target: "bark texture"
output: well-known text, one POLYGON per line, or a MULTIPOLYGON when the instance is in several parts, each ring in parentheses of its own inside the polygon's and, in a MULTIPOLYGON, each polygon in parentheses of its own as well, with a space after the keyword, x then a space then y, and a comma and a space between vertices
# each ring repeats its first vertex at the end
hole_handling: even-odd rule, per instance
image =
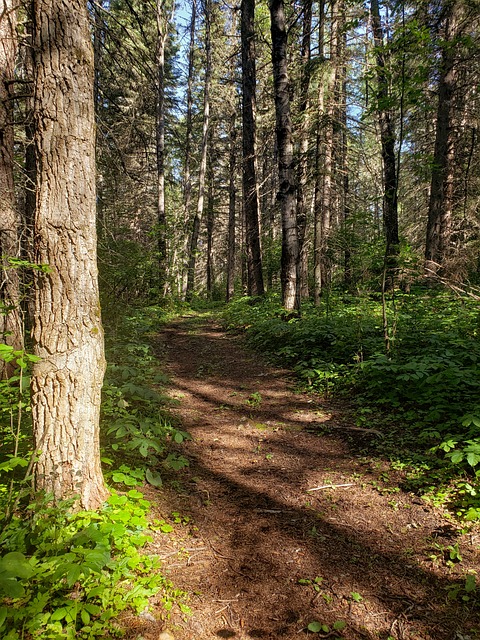
POLYGON ((288 310, 298 310, 300 306, 300 261, 297 220, 293 154, 292 129, 292 123, 290 105, 290 86, 287 63, 287 34, 285 21, 284 4, 282 0, 271 0, 269 4, 271 19, 272 51, 275 98, 276 126, 276 133, 278 150, 279 182, 278 198, 281 206, 282 226, 282 259, 281 266, 282 298, 283 306, 288 310))
MULTIPOLYGON (((13 83, 17 48, 16 27, 16 2, 12 0, 0 0, 0 213, 0 325, 0 341, 11 346, 15 349, 21 349, 23 344, 20 308, 19 277, 18 270, 10 268, 9 258, 19 257, 19 214, 16 204, 14 182, 13 83)), ((0 361, 0 377, 8 377, 12 372, 12 367, 0 361)))
POLYGON ((97 279, 95 213, 96 200, 95 179, 93 76, 93 54, 86 5, 82 0, 34 0, 35 142, 37 162, 37 202, 35 214, 35 249, 37 262, 48 265, 48 273, 37 275, 35 285, 35 313, 33 331, 36 355, 42 358, 32 373, 32 414, 36 449, 40 451, 35 473, 36 488, 53 494, 56 500, 79 495, 79 506, 90 510, 99 507, 107 495, 100 465, 99 432, 100 395, 105 365, 97 279))

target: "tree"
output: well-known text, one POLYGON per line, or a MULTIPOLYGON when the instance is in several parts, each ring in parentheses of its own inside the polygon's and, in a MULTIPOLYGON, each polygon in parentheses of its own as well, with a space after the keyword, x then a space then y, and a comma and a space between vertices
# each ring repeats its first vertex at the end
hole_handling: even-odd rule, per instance
POLYGON ((99 432, 100 395, 105 365, 97 279, 95 215, 96 201, 95 178, 95 137, 93 91, 93 54, 86 4, 81 0, 34 0, 34 112, 37 167, 37 202, 35 214, 35 255, 37 263, 48 265, 48 273, 35 275, 35 307, 33 328, 34 350, 40 361, 35 364, 32 374, 32 414, 35 448, 39 452, 35 470, 35 486, 59 499, 79 495, 79 506, 88 509, 97 508, 107 496, 100 465, 99 432))
POLYGON ((433 155, 425 251, 425 264, 428 277, 440 273, 448 255, 454 200, 454 160, 455 156, 454 105, 457 77, 458 42, 460 17, 460 3, 456 0, 447 0, 443 9, 444 40, 441 49, 441 60, 438 84, 438 96, 434 154, 433 155))
POLYGON ((248 284, 248 293, 255 296, 264 294, 264 284, 263 280, 259 225, 258 191, 256 169, 256 127, 255 120, 256 86, 255 43, 254 20, 255 0, 242 0, 241 7, 242 76, 242 110, 243 188, 243 204, 246 227, 246 237, 248 284))
MULTIPOLYGON (((19 308, 20 302, 19 277, 18 270, 13 268, 10 262, 11 258, 19 257, 19 234, 20 220, 15 195, 14 172, 14 136, 13 113, 14 75, 17 47, 16 29, 17 9, 15 0, 3 0, 0 4, 0 209, 1 213, 0 220, 0 340, 17 350, 23 347, 21 314, 19 308)), ((0 361, 0 378, 11 374, 11 368, 0 361)))
POLYGON ((193 220, 189 248, 186 299, 189 300, 193 297, 195 276, 195 269, 199 236, 204 207, 205 188, 209 132, 210 122, 210 88, 212 76, 211 16, 212 8, 212 4, 211 0, 204 0, 205 40, 205 72, 204 87, 203 110, 203 119, 201 149, 201 157, 199 170, 197 207, 193 220))
POLYGON ((388 79, 390 74, 387 65, 384 43, 384 32, 382 24, 378 0, 371 0, 371 8, 372 24, 376 58, 377 84, 377 100, 376 109, 379 123, 383 165, 384 195, 384 223, 386 238, 386 267, 388 271, 389 279, 393 278, 396 260, 399 250, 398 212, 398 186, 397 163, 395 148, 395 134, 391 111, 392 107, 392 99, 390 95, 388 79))
POLYGON ((283 0, 271 0, 269 4, 271 20, 272 55, 274 82, 276 122, 276 132, 278 152, 278 162, 279 188, 277 196, 280 202, 282 222, 282 263, 281 267, 282 299, 283 306, 290 311, 300 309, 300 256, 297 223, 296 200, 293 153, 292 126, 290 107, 290 86, 287 61, 287 33, 283 0))

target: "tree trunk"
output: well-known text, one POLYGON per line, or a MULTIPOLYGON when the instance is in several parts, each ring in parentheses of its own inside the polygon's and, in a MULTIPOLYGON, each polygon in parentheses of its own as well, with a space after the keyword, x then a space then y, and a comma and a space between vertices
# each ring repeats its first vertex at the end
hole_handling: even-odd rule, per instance
POLYGON ((207 162, 208 143, 210 120, 210 87, 212 71, 211 26, 211 0, 205 0, 204 10, 205 28, 205 56, 206 54, 204 89, 203 122, 201 153, 201 159, 199 171, 197 208, 194 219, 190 242, 186 294, 186 300, 191 300, 194 292, 196 258, 201 221, 203 215, 205 191, 205 182, 207 162))
POLYGON ((229 190, 228 225, 227 252, 228 250, 227 269, 226 302, 229 302, 234 297, 235 283, 236 240, 236 169, 237 165, 236 160, 237 147, 236 143, 237 137, 236 116, 236 112, 234 109, 231 116, 229 138, 229 190))
POLYGON ((445 21, 444 42, 442 46, 440 74, 438 84, 438 101, 434 153, 432 167, 425 254, 426 276, 434 276, 441 273, 443 267, 448 254, 452 220, 453 202, 455 141, 454 140, 454 103, 457 80, 457 71, 455 63, 456 48, 452 42, 456 35, 458 20, 458 3, 454 0, 448 4, 445 21))
POLYGON ((395 134, 391 111, 391 98, 389 89, 388 74, 384 46, 384 34, 382 25, 378 0, 371 0, 371 13, 376 57, 377 89, 376 109, 379 123, 383 165, 384 207, 384 224, 386 239, 386 248, 385 255, 387 274, 389 281, 394 278, 399 250, 398 211, 398 181, 395 148, 395 134))
MULTIPOLYGON (((183 196, 184 218, 185 227, 187 231, 184 236, 184 253, 183 258, 188 257, 189 253, 189 241, 191 240, 188 233, 190 217, 192 184, 191 173, 191 156, 192 134, 193 110, 193 89, 194 67, 195 39, 196 12, 197 6, 197 0, 192 0, 192 4, 190 26, 190 37, 188 61, 188 73, 186 99, 187 104, 186 119, 185 146, 183 180, 183 196)), ((188 263, 187 268, 182 271, 182 297, 186 299, 188 282, 188 263)))
POLYGON ((256 125, 255 121, 256 87, 255 42, 254 37, 254 14, 255 4, 254 0, 242 0, 241 7, 242 76, 242 116, 243 126, 242 130, 243 166, 243 194, 246 225, 246 241, 248 276, 248 293, 255 296, 264 294, 261 248, 260 243, 258 193, 256 163, 256 125))
POLYGON ((308 173, 309 124, 309 98, 311 75, 311 56, 312 0, 304 1, 301 54, 301 73, 299 89, 299 156, 297 166, 297 216, 301 279, 300 290, 302 299, 309 298, 308 281, 308 246, 305 240, 307 225, 307 212, 308 208, 307 199, 308 173))
MULTIPOLYGON (((20 219, 15 197, 14 178, 14 138, 13 115, 14 74, 17 49, 16 22, 17 22, 16 5, 13 0, 2 0, 0 14, 0 209, 1 213, 0 222, 0 341, 11 346, 16 350, 21 350, 23 346, 23 333, 20 309, 20 294, 19 271, 11 266, 9 258, 20 258, 19 238, 20 219)), ((0 378, 9 377, 13 371, 12 366, 0 361, 0 378)))
POLYGON ((156 5, 157 39, 156 62, 157 77, 156 96, 156 138, 157 184, 157 237, 158 259, 158 286, 160 297, 165 295, 167 267, 167 244, 165 198, 165 48, 168 35, 168 20, 165 14, 165 0, 157 0, 156 5))
POLYGON ((282 302, 285 309, 290 310, 300 310, 300 259, 297 224, 296 195, 294 172, 291 113, 290 112, 290 86, 287 65, 287 35, 283 0, 270 0, 269 4, 271 19, 272 55, 275 97, 276 127, 279 167, 279 186, 278 197, 281 206, 282 224, 282 261, 281 270, 282 292, 282 302))
POLYGON ((35 215, 35 247, 37 264, 48 265, 48 272, 36 275, 35 282, 34 352, 42 359, 34 366, 32 377, 32 414, 35 448, 39 453, 35 468, 35 487, 52 494, 57 500, 77 495, 80 508, 94 509, 100 506, 107 495, 100 466, 99 425, 100 396, 105 364, 97 279, 95 213, 95 141, 93 87, 93 54, 86 4, 81 0, 34 0, 35 139, 37 162, 37 203, 35 215))

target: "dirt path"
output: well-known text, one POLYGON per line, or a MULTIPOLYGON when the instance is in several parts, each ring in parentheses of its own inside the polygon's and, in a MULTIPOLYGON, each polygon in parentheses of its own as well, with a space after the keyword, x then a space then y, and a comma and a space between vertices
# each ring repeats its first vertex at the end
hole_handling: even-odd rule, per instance
MULTIPOLYGON (((174 533, 157 539, 158 553, 163 557, 165 570, 176 586, 190 593, 191 617, 175 613, 168 625, 176 640, 207 640, 215 638, 299 640, 311 622, 329 626, 310 636, 355 639, 465 640, 480 637, 474 609, 461 603, 462 591, 454 601, 447 598, 447 590, 475 565, 475 553, 480 545, 479 536, 462 534, 423 501, 396 488, 397 477, 381 462, 356 456, 343 438, 325 434, 325 427, 335 427, 334 433, 348 432, 348 424, 337 408, 312 395, 296 394, 286 372, 267 366, 261 358, 243 348, 240 338, 225 334, 215 320, 188 316, 167 327, 160 338, 171 381, 171 395, 180 401, 175 411, 194 439, 181 448, 191 467, 179 473, 173 486, 157 495, 152 488, 150 498, 158 504, 158 516, 183 520, 174 533), (464 561, 448 569, 441 548, 460 541, 464 561)), ((145 624, 140 637, 158 639, 158 627, 145 624)))

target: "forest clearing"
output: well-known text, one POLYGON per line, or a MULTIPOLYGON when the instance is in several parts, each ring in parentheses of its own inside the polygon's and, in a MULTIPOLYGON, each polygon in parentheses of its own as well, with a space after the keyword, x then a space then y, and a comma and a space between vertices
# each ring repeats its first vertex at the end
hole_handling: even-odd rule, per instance
POLYGON ((479 0, 189 0, 0 0, 0 637, 4 640, 92 640, 125 636, 131 640, 292 639, 305 636, 343 640, 473 640, 480 637, 480 185, 479 0))

